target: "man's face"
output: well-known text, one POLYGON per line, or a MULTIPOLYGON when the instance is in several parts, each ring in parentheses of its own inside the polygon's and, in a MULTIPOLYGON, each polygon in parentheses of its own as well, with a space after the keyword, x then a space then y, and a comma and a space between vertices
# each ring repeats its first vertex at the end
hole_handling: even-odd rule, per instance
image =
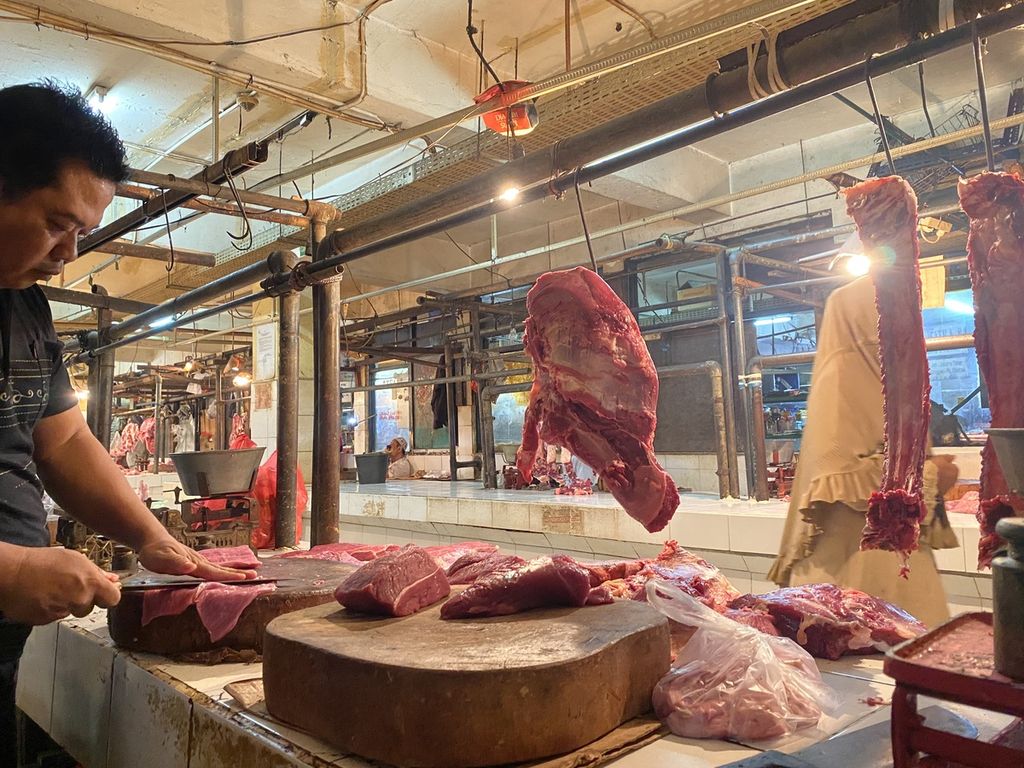
POLYGON ((402 452, 400 444, 396 440, 392 440, 388 445, 386 449, 387 454, 392 460, 396 459, 400 457, 402 452))
POLYGON ((74 261, 78 255, 78 240, 99 226, 103 213, 113 198, 116 186, 113 182, 96 176, 84 164, 74 162, 64 165, 53 184, 12 199, 3 195, 3 182, 0 178, 0 288, 22 289, 42 280, 48 280, 60 274, 65 264, 74 261))

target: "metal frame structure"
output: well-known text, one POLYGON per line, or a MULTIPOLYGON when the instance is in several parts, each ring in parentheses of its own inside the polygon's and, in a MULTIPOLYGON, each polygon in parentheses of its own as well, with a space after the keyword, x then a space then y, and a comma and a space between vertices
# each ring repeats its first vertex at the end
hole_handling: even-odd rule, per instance
MULTIPOLYGON (((863 81, 864 65, 849 48, 825 56, 821 48, 831 43, 827 34, 791 44, 785 65, 790 81, 804 83, 750 103, 746 87, 732 82, 738 75, 730 72, 698 89, 671 96, 559 142, 554 148, 538 151, 373 220, 330 234, 314 225, 315 261, 295 264, 290 254, 275 252, 268 261, 253 264, 153 308, 105 331, 91 333, 79 342, 80 357, 91 358, 166 329, 268 296, 280 297, 281 347, 278 413, 278 541, 281 546, 294 542, 294 511, 297 426, 297 359, 298 291, 338 280, 346 263, 510 208, 499 194, 510 185, 520 189, 519 204, 563 191, 832 93, 863 81), (140 330, 157 318, 175 316, 223 294, 262 279, 261 289, 158 329, 140 330), (848 56, 850 65, 834 70, 837 55, 848 56), (698 121, 688 127, 677 128, 685 120, 698 121)), ((874 77, 920 61, 985 36, 1024 24, 1024 4, 999 9, 1000 3, 974 3, 970 12, 990 12, 970 23, 939 32, 936 19, 918 20, 918 30, 894 29, 890 18, 872 39, 872 46, 904 46, 872 58, 871 70, 874 77)), ((723 379, 733 382, 727 303, 728 291, 733 291, 737 353, 735 370, 747 370, 742 334, 742 301, 736 301, 736 288, 724 285, 723 275, 736 276, 729 268, 727 252, 719 253, 719 324, 722 329, 723 379)), ((337 496, 340 479, 337 472, 320 479, 312 512, 318 538, 336 536, 336 526, 322 516, 334 508, 326 500, 337 496)), ((318 392, 331 380, 336 351, 319 344, 317 372, 318 392)), ((730 443, 731 385, 723 388, 723 417, 731 486, 735 451, 730 443)), ((331 396, 324 407, 317 401, 315 421, 333 424, 340 419, 340 403, 331 396)), ((326 453, 338 450, 333 428, 317 430, 317 451, 327 468, 326 453)), ((327 333, 323 323, 331 322, 335 299, 325 292, 317 309, 319 333, 327 333)), ((754 488, 754 461, 748 461, 748 480, 754 488)), ((752 404, 742 398, 748 425, 752 404)), ((748 436, 748 457, 753 453, 753 440, 748 436)))

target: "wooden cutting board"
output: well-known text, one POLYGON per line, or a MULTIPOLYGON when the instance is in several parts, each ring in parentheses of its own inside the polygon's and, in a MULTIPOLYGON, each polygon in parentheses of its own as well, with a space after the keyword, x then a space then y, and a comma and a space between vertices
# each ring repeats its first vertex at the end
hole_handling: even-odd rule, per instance
POLYGON ((356 566, 328 561, 298 558, 263 560, 257 571, 259 578, 280 579, 275 591, 257 596, 242 613, 234 629, 217 642, 212 642, 193 604, 179 615, 158 617, 146 625, 142 625, 144 591, 123 591, 119 604, 106 612, 111 636, 117 645, 129 649, 165 655, 197 653, 224 648, 262 652, 264 628, 271 620, 285 613, 334 601, 333 593, 338 584, 354 570, 356 566))
POLYGON ((355 614, 331 603, 282 616, 268 624, 263 649, 263 670, 267 709, 276 717, 299 727, 341 750, 394 765, 427 768, 465 768, 521 762, 575 750, 650 709, 652 689, 669 668, 670 651, 667 619, 646 604, 623 600, 610 605, 533 611, 507 617, 446 621, 439 619, 440 603, 410 617, 384 619, 355 614))

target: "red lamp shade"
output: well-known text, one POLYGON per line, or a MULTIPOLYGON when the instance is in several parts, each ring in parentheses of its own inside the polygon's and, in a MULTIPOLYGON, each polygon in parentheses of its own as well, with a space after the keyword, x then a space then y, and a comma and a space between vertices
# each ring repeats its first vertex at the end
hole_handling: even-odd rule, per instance
MULTIPOLYGON (((483 122, 490 129, 497 133, 507 136, 523 136, 531 132, 539 123, 539 117, 534 101, 529 101, 512 105, 487 112, 482 115, 483 122)), ((474 101, 479 104, 490 100, 498 96, 503 92, 514 91, 531 84, 527 81, 511 80, 493 86, 477 96, 474 101)))

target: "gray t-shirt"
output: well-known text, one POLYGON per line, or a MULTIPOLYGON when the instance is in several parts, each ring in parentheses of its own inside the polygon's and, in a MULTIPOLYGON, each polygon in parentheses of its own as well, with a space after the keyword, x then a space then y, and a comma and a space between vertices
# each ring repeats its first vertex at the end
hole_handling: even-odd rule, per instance
POLYGON ((23 546, 48 546, 49 539, 42 499, 43 490, 33 458, 34 449, 33 430, 42 418, 62 413, 78 404, 61 356, 62 346, 56 336, 48 303, 41 289, 35 286, 23 290, 0 289, 0 541, 23 546))

